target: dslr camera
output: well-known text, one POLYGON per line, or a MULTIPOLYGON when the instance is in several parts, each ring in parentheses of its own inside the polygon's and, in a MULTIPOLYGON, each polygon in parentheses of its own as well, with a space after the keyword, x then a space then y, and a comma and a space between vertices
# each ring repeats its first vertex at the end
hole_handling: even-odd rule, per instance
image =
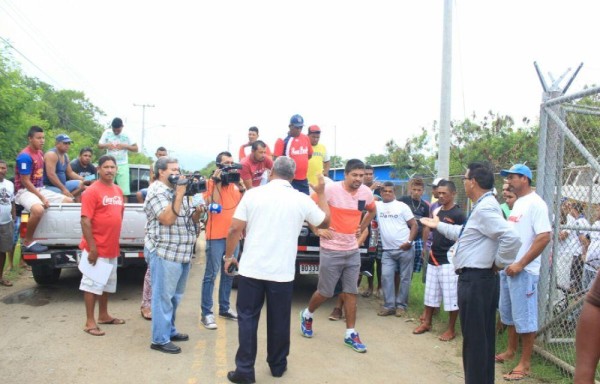
POLYGON ((225 186, 231 183, 235 184, 240 181, 240 174, 236 171, 242 168, 241 164, 233 163, 234 164, 225 165, 221 164, 217 164, 217 166, 221 171, 220 179, 213 177, 213 179, 216 183, 220 181, 223 186, 225 186))
POLYGON ((206 185, 206 180, 201 176, 199 172, 196 172, 192 174, 171 175, 167 178, 172 185, 186 185, 186 189, 185 196, 193 196, 199 193, 205 192, 207 190, 206 185))

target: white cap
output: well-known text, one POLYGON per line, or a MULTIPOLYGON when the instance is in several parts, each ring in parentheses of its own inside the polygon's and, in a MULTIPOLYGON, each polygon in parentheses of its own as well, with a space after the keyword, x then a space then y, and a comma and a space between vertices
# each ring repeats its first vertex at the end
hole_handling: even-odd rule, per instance
POLYGON ((443 178, 439 177, 435 179, 434 180, 431 185, 433 187, 437 187, 441 181, 446 180, 443 178))

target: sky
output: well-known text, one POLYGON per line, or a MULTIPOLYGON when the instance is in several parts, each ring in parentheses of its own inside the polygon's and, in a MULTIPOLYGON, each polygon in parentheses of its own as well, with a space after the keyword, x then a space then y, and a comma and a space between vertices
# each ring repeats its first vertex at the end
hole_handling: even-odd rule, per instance
MULTIPOLYGON (((10 52, 25 73, 61 89, 83 90, 90 101, 106 113, 99 122, 107 127, 114 116, 123 118, 126 130, 141 147, 143 108, 135 105, 154 105, 144 110, 144 148, 150 156, 160 144, 170 150, 185 169, 200 169, 224 149, 236 154, 240 145, 247 141, 248 127, 258 126, 261 138, 272 148, 277 137, 285 137, 291 115, 302 114, 306 127, 315 123, 322 128, 321 140, 331 154, 347 159, 385 153, 385 143, 391 139, 401 144, 424 128, 429 130, 440 117, 443 9, 444 0, 409 2, 394 0, 306 0, 204 1, 102 0, 0 0, 0 37, 15 47, 10 52)), ((453 6, 452 120, 458 120, 492 111, 512 116, 517 122, 526 117, 536 123, 543 92, 533 64, 537 62, 548 83, 584 63, 568 93, 579 91, 586 85, 600 83, 600 52, 595 41, 600 3, 586 0, 468 1, 455 0, 453 6)))

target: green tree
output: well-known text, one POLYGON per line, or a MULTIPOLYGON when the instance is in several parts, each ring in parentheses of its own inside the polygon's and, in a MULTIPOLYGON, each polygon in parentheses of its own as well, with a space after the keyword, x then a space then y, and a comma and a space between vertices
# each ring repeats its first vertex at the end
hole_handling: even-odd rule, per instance
POLYGON ((340 156, 334 155, 330 157, 330 168, 339 168, 344 166, 345 162, 340 156))
POLYGON ((380 165, 385 164, 389 162, 389 158, 387 154, 371 154, 365 158, 365 163, 371 165, 380 165))

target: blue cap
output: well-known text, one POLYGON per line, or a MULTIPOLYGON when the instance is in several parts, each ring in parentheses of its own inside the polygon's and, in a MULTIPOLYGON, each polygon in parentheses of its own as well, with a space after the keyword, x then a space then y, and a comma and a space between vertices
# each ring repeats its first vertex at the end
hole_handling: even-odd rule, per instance
POLYGON ((66 134, 60 134, 56 136, 56 142, 71 143, 73 143, 73 140, 66 134))
POLYGON ((302 128, 304 124, 304 121, 302 116, 298 114, 294 115, 293 115, 290 120, 290 125, 292 125, 297 128, 302 128))
POLYGON ((516 174, 528 177, 531 180, 533 180, 532 173, 530 169, 530 168, 523 164, 515 164, 508 170, 503 170, 500 172, 501 176, 507 177, 510 174, 516 174))

